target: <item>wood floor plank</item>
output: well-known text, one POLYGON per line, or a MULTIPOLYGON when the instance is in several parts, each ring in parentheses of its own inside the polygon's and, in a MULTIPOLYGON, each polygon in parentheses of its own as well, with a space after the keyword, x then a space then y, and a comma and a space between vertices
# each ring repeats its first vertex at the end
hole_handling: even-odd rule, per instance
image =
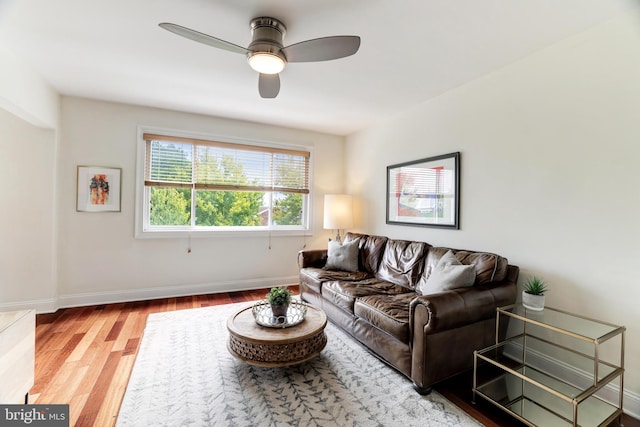
MULTIPOLYGON (((114 351, 119 351, 124 350, 128 341, 131 337, 136 335, 135 329, 140 326, 139 318, 142 316, 137 313, 131 311, 128 315, 124 323, 123 328, 117 339, 115 340, 113 348, 114 351)), ((146 323, 146 315, 144 315, 144 320, 146 323)))
MULTIPOLYGON (((100 315, 101 309, 100 311, 97 305, 93 307, 78 307, 70 309, 74 315, 73 320, 69 325, 69 327, 74 329, 77 333, 86 332, 91 325, 94 319, 100 315)), ((64 322, 58 322, 59 328, 64 326, 64 322)))
POLYGON ((95 422, 96 414, 89 412, 83 412, 79 414, 70 414, 70 418, 76 418, 76 423, 75 421, 74 427, 98 427, 93 423, 95 422))
MULTIPOLYGON (((107 404, 114 399, 122 399, 123 395, 117 397, 108 395, 113 379, 119 379, 120 377, 116 375, 118 366, 122 357, 122 352, 110 352, 102 370, 90 393, 86 403, 82 409, 82 413, 79 419, 84 425, 100 425, 95 423, 102 406, 107 404)), ((74 410, 74 408, 70 408, 70 412, 74 410)))
POLYGON ((115 341, 121 332, 125 322, 126 318, 126 316, 124 320, 119 318, 114 324, 109 332, 106 337, 105 340, 110 341, 115 341))
POLYGON ((136 355, 140 342, 140 338, 130 338, 127 342, 127 343, 123 352, 123 355, 136 355))
POLYGON ((80 408, 83 408, 85 405, 90 394, 86 393, 87 394, 78 394, 73 396, 69 403, 70 407, 77 408, 79 409, 70 413, 70 426, 78 426, 78 420, 82 413, 80 408))
POLYGON ((58 350, 44 350, 38 351, 36 348, 36 353, 40 356, 35 358, 35 377, 36 381, 34 387, 31 392, 37 392, 37 386, 39 385, 37 380, 43 378, 47 372, 47 368, 53 364, 53 368, 54 370, 58 369, 58 365, 54 365, 53 359, 58 355, 58 350))
MULTIPOLYGON (((83 338, 85 334, 73 334, 68 340, 64 347, 59 351, 55 351, 49 354, 50 359, 43 364, 40 371, 35 371, 35 379, 32 393, 41 393, 42 391, 60 369, 68 357, 73 351, 77 345, 83 338)), ((38 346, 36 341, 36 359, 38 359, 38 346)), ((54 402, 46 402, 49 403, 56 403, 54 402)))
POLYGON ((53 334, 51 330, 52 328, 53 320, 50 322, 36 322, 36 337, 40 342, 44 342, 50 339, 53 334))
POLYGON ((92 307, 83 307, 85 308, 80 308, 61 310, 61 313, 52 324, 53 329, 52 333, 63 333, 67 331, 67 329, 73 326, 74 320, 79 310, 92 310, 92 307))
POLYGON ((82 366, 89 366, 94 364, 99 363, 99 359, 103 351, 103 347, 105 343, 94 341, 87 348, 80 360, 82 366), (98 361, 95 360, 98 359, 98 361))
POLYGON ((58 328, 58 324, 54 324, 50 331, 50 334, 41 341, 36 340, 36 345, 41 345, 45 346, 49 350, 60 350, 66 346, 68 341, 69 337, 75 333, 75 329, 67 325, 67 330, 62 331, 58 328))
POLYGON ((131 314, 135 315, 136 320, 132 327, 131 332, 130 338, 136 338, 140 339, 142 338, 148 315, 148 313, 138 312, 131 314))
POLYGON ((121 331, 128 316, 129 312, 120 312, 118 319, 116 321, 107 335, 105 339, 107 341, 115 341, 121 332, 121 331))
POLYGON ((89 370, 89 366, 82 366, 79 361, 65 363, 52 379, 42 393, 42 395, 50 394, 57 396, 56 398, 66 402, 70 402, 76 394, 81 382, 89 370))
POLYGON ((78 334, 82 332, 87 333, 91 328, 95 328, 97 322, 104 322, 104 310, 96 308, 90 312, 87 316, 82 315, 82 317, 77 319, 77 323, 79 323, 77 330, 78 334))
POLYGON ((98 336, 99 332, 104 326, 107 319, 101 318, 94 318, 91 326, 87 330, 82 338, 78 343, 72 352, 67 359, 68 362, 79 361, 83 356, 92 342, 97 341, 102 341, 98 336))
POLYGON ((59 310, 53 313, 47 313, 38 315, 36 319, 36 325, 39 326, 52 323, 63 314, 63 311, 59 310))
POLYGON ((113 426, 117 418, 122 399, 126 390, 126 386, 135 361, 135 355, 123 355, 120 359, 104 399, 101 405, 95 421, 95 425, 100 426, 113 426))
POLYGON ((96 343, 96 349, 94 357, 89 362, 87 365, 89 368, 78 388, 78 394, 85 394, 89 395, 94 388, 102 373, 102 371, 110 355, 113 346, 113 342, 105 342, 101 343, 96 343))

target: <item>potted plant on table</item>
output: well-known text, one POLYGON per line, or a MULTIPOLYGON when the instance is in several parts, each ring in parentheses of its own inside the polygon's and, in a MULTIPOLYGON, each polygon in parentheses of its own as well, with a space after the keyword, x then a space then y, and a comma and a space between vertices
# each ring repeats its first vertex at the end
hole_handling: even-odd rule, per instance
POLYGON ((289 304, 291 300, 291 292, 285 287, 274 287, 267 293, 266 298, 271 307, 272 313, 274 317, 286 319, 287 312, 289 304))
POLYGON ((540 311, 544 310, 545 298, 544 294, 547 290, 547 286, 543 280, 534 276, 524 283, 524 289, 522 295, 522 303, 525 308, 536 311, 540 311))

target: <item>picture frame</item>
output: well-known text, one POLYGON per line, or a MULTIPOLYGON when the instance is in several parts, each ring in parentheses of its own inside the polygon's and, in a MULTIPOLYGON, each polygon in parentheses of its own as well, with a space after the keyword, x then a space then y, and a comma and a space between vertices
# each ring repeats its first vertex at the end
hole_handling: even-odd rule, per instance
POLYGON ((393 165, 387 167, 387 173, 386 224, 392 224, 459 229, 460 187, 460 152, 446 154, 393 165))
POLYGON ((76 211, 81 212, 121 212, 121 178, 122 168, 91 166, 77 166, 77 188, 76 211))

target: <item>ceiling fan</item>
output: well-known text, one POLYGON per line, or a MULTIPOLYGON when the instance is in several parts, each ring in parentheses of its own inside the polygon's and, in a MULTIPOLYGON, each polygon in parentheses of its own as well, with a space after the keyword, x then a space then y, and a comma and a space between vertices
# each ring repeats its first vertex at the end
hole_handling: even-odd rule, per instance
POLYGON ((252 40, 247 48, 217 38, 173 23, 159 23, 160 27, 181 36, 204 44, 236 53, 245 54, 251 67, 259 73, 259 93, 262 98, 274 98, 278 95, 280 88, 280 81, 279 74, 288 62, 311 62, 333 60, 353 55, 358 51, 360 44, 360 36, 335 36, 318 38, 304 41, 284 47, 283 40, 286 33, 286 28, 282 22, 274 18, 268 17, 258 17, 251 20, 251 28, 252 40))

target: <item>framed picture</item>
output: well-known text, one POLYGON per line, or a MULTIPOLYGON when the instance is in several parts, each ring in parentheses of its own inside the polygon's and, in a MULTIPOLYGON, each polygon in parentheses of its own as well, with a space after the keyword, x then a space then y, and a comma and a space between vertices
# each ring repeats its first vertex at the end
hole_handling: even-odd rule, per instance
POLYGON ((100 167, 92 166, 77 166, 77 195, 76 210, 80 212, 121 212, 121 168, 100 167))
POLYGON ((417 226, 440 227, 459 229, 460 161, 460 152, 447 154, 389 166, 387 168, 387 208, 386 223, 391 224, 399 224, 417 226))

